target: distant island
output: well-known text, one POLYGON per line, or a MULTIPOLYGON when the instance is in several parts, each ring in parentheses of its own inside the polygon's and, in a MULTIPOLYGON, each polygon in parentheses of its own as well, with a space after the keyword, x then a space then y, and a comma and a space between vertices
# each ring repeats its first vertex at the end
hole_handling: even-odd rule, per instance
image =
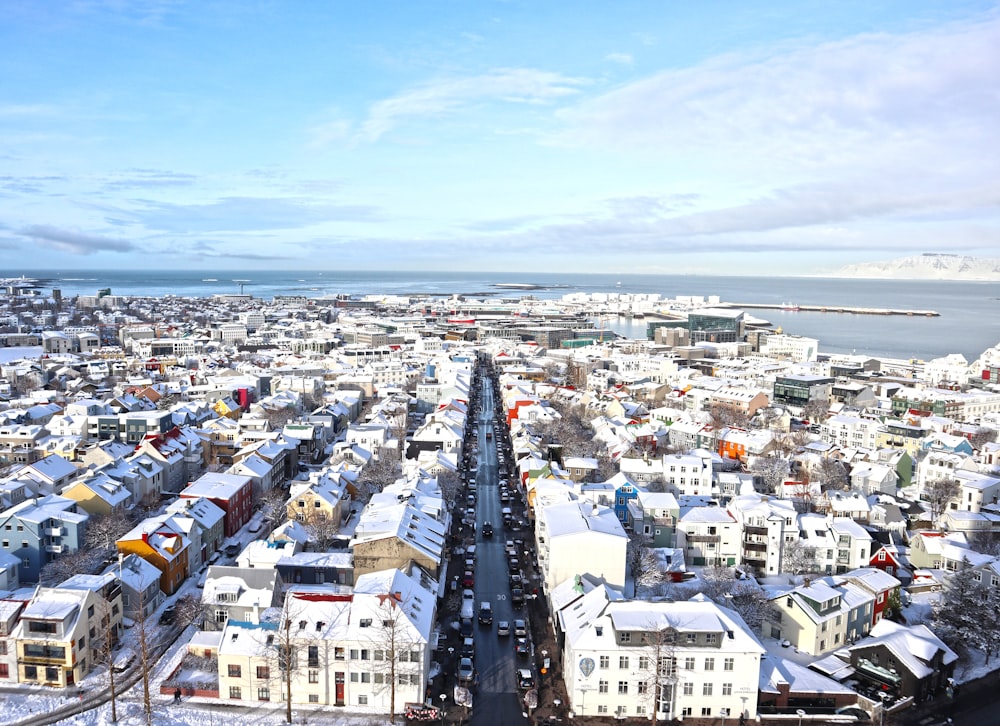
POLYGON ((885 279, 1000 281, 1000 258, 981 258, 962 255, 942 253, 924 253, 926 254, 898 258, 890 260, 849 265, 831 273, 831 277, 843 277, 885 279))

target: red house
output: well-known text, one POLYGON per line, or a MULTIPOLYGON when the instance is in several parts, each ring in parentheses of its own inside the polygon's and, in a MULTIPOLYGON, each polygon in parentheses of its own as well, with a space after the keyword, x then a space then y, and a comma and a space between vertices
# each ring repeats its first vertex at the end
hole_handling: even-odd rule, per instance
POLYGON ((191 498, 204 497, 218 506, 225 512, 224 531, 226 537, 230 537, 240 530, 249 520, 252 514, 252 479, 247 476, 219 473, 206 473, 180 493, 180 497, 191 498))
POLYGON ((893 544, 885 544, 873 552, 869 562, 869 566, 883 571, 890 575, 898 578, 901 570, 904 569, 899 559, 897 547, 893 544))

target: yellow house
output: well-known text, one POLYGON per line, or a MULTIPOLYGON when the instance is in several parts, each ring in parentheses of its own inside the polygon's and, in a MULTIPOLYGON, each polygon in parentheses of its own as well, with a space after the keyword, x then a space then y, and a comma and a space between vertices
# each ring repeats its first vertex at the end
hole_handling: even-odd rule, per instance
POLYGON ((65 488, 62 495, 77 502, 81 509, 92 515, 106 515, 115 510, 128 509, 131 504, 131 493, 125 485, 109 477, 105 474, 100 473, 94 476, 79 481, 65 488))
POLYGON ((107 657, 106 638, 110 635, 112 645, 117 642, 122 623, 121 588, 116 578, 111 574, 98 576, 78 575, 56 588, 39 588, 22 613, 21 619, 12 632, 12 638, 16 643, 19 682, 58 687, 65 687, 80 683, 89 672, 107 657))
POLYGON ((190 541, 180 526, 174 523, 172 513, 146 519, 117 541, 117 550, 123 554, 135 554, 161 570, 160 589, 168 596, 177 591, 188 574, 188 565, 190 541))

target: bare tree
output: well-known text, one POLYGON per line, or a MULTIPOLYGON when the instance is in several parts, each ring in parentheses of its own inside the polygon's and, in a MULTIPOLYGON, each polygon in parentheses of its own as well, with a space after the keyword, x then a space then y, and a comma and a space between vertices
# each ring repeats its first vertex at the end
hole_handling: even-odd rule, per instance
POLYGON ((133 527, 134 521, 130 513, 121 508, 116 508, 107 513, 91 516, 87 523, 84 540, 87 547, 99 552, 102 557, 106 557, 116 552, 116 541, 133 527))
POLYGON ((41 568, 39 575, 39 583, 44 586, 55 586, 72 576, 78 574, 92 574, 98 570, 104 561, 104 554, 94 550, 83 549, 73 551, 57 556, 41 568))
POLYGON ((735 407, 717 403, 711 405, 708 412, 714 428, 719 429, 726 427, 732 427, 744 429, 749 428, 750 420, 748 416, 742 411, 735 407))
POLYGON ((461 478, 457 473, 450 470, 443 470, 437 473, 436 478, 442 497, 450 509, 454 506, 460 494, 464 490, 464 485, 461 478))
POLYGON ((301 522, 307 532, 314 551, 322 552, 329 551, 340 530, 340 522, 324 510, 312 508, 301 522))
POLYGON ((258 510, 267 529, 272 529, 288 519, 287 498, 285 491, 280 487, 276 486, 261 495, 258 506, 258 510))
MULTIPOLYGON (((640 642, 644 649, 638 657, 638 695, 641 701, 649 702, 652 726, 656 726, 663 704, 676 702, 677 673, 676 642, 676 630, 652 621, 642 633, 640 642)), ((674 714, 666 713, 669 720, 674 714)))
POLYGON ((997 441, 998 432, 994 429, 981 426, 968 438, 974 449, 981 450, 987 444, 997 441))
POLYGON ((814 572, 818 569, 818 561, 816 548, 804 545, 800 540, 796 539, 785 543, 783 547, 781 567, 784 572, 794 574, 800 574, 814 572))
POLYGON ((789 465, 787 460, 778 456, 769 455, 758 457, 750 469, 756 479, 760 479, 766 489, 770 493, 775 493, 789 474, 789 465))
POLYGON ((847 488, 848 482, 848 473, 846 468, 840 460, 829 457, 823 457, 819 461, 813 468, 811 472, 812 478, 820 481, 823 490, 843 490, 847 488))
POLYGON ((956 479, 946 478, 937 478, 927 483, 924 489, 923 497, 927 502, 932 521, 936 522, 946 509, 950 503, 960 495, 960 485, 956 479))
POLYGON ((820 399, 811 399, 804 405, 802 410, 803 416, 812 423, 817 423, 822 421, 827 416, 830 406, 830 401, 826 398, 820 399))
POLYGON ((376 613, 381 622, 370 629, 375 673, 383 675, 380 680, 376 675, 375 684, 377 690, 389 692, 389 723, 395 723, 397 707, 397 685, 404 681, 409 683, 414 674, 409 668, 401 667, 401 663, 410 662, 412 654, 424 646, 414 640, 404 609, 401 593, 390 593, 378 596, 379 604, 376 613))

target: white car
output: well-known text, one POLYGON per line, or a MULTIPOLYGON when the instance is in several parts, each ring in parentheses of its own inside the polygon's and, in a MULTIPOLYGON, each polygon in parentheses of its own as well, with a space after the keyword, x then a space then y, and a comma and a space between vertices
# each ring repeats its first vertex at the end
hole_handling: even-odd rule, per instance
POLYGON ((475 672, 472 659, 467 657, 464 657, 460 659, 457 671, 457 677, 460 682, 473 680, 475 672))

